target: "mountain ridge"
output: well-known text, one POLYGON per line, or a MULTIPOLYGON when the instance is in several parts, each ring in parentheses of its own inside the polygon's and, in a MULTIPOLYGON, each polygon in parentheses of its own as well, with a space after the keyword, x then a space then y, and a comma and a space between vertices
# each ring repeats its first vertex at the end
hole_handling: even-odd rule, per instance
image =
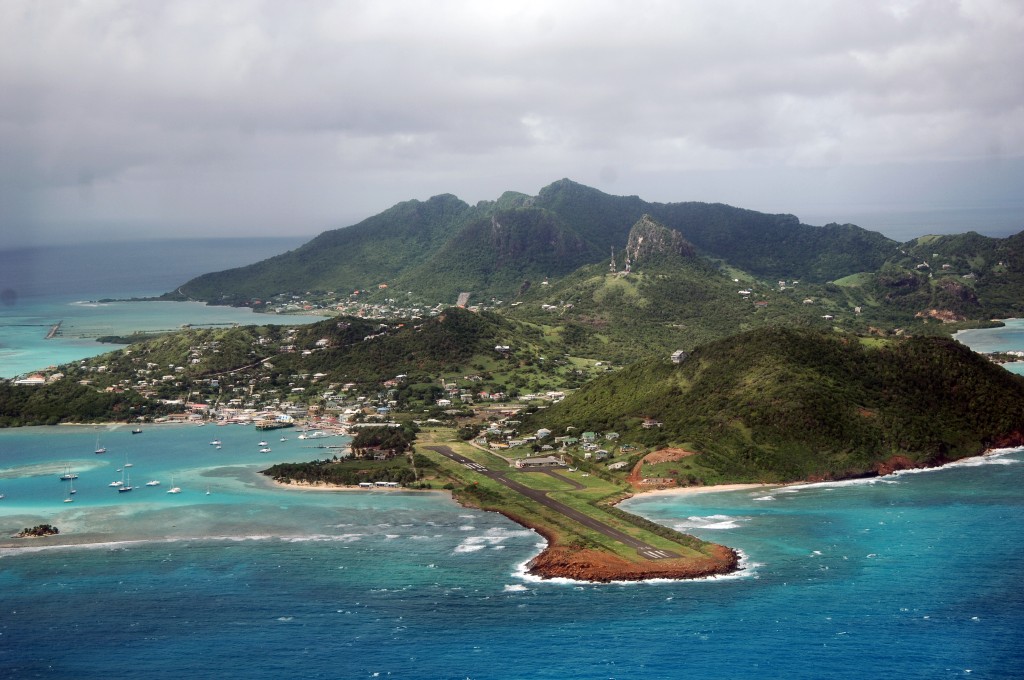
POLYGON ((602 262, 611 248, 625 248, 630 228, 646 214, 681 235, 703 255, 735 264, 755 275, 769 278, 785 274, 789 277, 823 281, 879 267, 897 243, 854 225, 803 226, 794 215, 771 215, 721 204, 646 202, 636 196, 614 196, 564 178, 541 189, 536 197, 509 191, 494 201, 482 201, 473 207, 448 193, 422 201, 404 201, 353 226, 327 231, 293 251, 243 268, 210 273, 186 282, 166 298, 185 297, 219 303, 244 304, 285 291, 368 289, 386 281, 436 300, 450 299, 471 280, 477 295, 512 296, 525 280, 566 274, 580 266, 602 262), (480 225, 500 214, 522 227, 517 233, 526 238, 542 227, 548 235, 557 234, 555 252, 520 247, 512 259, 498 257, 489 233, 480 225), (480 282, 479 273, 503 266, 510 274, 480 282), (458 285, 436 275, 438 269, 451 272, 458 285))

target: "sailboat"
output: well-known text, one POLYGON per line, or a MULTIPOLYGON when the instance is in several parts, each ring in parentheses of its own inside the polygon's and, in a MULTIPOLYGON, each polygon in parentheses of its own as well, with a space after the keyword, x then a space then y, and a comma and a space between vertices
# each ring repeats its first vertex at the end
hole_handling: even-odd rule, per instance
POLYGON ((102 454, 107 452, 106 447, 101 447, 99 444, 99 434, 96 435, 96 441, 95 454, 102 454))
POLYGON ((76 491, 73 487, 73 481, 71 481, 70 487, 68 491, 68 495, 63 502, 68 503, 74 502, 72 495, 76 493, 76 491))
POLYGON ((174 485, 174 478, 172 474, 171 488, 166 492, 169 494, 177 494, 181 493, 181 488, 174 485))
POLYGON ((130 482, 130 475, 128 475, 126 481, 120 486, 117 489, 119 493, 128 492, 132 491, 133 489, 130 482))
POLYGON ((78 478, 78 475, 70 471, 70 464, 66 464, 64 472, 59 478, 62 481, 69 481, 78 478))

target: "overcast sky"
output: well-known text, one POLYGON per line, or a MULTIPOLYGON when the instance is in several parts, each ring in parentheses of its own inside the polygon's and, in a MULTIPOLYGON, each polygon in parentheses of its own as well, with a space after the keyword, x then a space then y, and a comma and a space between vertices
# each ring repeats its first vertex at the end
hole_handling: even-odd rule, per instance
POLYGON ((660 201, 709 200, 770 212, 793 213, 809 224, 851 221, 901 239, 929 233, 975 230, 1001 236, 1024 229, 1024 3, 1019 0, 865 0, 681 1, 397 1, 90 0, 3 0, 0 8, 0 245, 158 236, 311 234, 356 222, 403 200, 450 192, 471 203, 514 190, 530 194, 564 176, 610 193, 660 201))

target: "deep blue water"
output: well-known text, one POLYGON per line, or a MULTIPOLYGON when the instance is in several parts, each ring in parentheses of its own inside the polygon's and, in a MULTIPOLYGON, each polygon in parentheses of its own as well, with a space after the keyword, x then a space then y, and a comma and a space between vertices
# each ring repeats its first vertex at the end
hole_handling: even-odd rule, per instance
POLYGON ((259 432, 244 426, 162 426, 132 436, 127 429, 37 428, 0 431, 0 535, 47 520, 62 529, 62 541, 86 541, 86 546, 43 547, 53 541, 4 541, 0 553, 0 667, 11 677, 400 678, 703 678, 1020 677, 1024 654, 1017 640, 1024 628, 1020 559, 1024 558, 1022 452, 879 481, 695 495, 652 495, 627 501, 629 510, 744 551, 748 566, 739 576, 709 581, 603 585, 539 582, 521 575, 521 564, 537 553, 540 537, 498 515, 461 509, 440 493, 321 492, 271 488, 254 471, 271 461, 321 457, 307 442, 270 440, 273 454, 258 453, 259 432), (136 483, 158 477, 163 485, 119 495, 107 485, 128 460, 136 483), (68 483, 56 479, 67 464, 79 473, 75 503, 63 503, 68 483), (171 473, 184 493, 167 495, 171 473), (98 434, 107 454, 93 454, 98 434))

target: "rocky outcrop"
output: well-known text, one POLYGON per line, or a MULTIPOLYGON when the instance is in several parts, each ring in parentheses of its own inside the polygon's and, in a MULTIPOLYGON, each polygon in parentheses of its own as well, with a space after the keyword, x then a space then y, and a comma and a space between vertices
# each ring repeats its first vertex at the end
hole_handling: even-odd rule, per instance
POLYGON ((938 320, 944 323, 954 323, 966 320, 966 317, 951 310, 945 309, 928 309, 916 313, 914 318, 930 318, 938 320))
POLYGON ((560 546, 549 547, 527 564, 529 572, 542 578, 566 578, 583 581, 605 582, 616 581, 639 581, 653 579, 691 579, 730 573, 738 569, 739 558, 736 552, 724 546, 714 545, 711 551, 713 555, 705 557, 656 560, 647 560, 640 562, 628 561, 609 552, 560 546))
POLYGON ((1024 431, 1020 430, 1015 431, 993 438, 989 443, 989 448, 994 449, 1010 448, 1024 446, 1024 431))
MULTIPOLYGON (((526 520, 505 510, 494 509, 509 519, 538 533, 547 541, 547 545, 541 553, 527 563, 527 572, 542 579, 565 578, 581 581, 603 582, 622 581, 641 581, 653 579, 692 579, 731 573, 739 569, 739 556, 736 551, 718 544, 707 544, 709 551, 707 555, 674 559, 630 561, 606 551, 559 544, 556 535, 537 523, 526 520)), ((466 497, 457 497, 458 502, 465 506, 488 509, 472 502, 468 503, 466 497)))
POLYGON ((644 214, 633 226, 628 237, 626 253, 633 266, 656 255, 673 255, 683 257, 692 257, 696 251, 694 246, 690 243, 677 231, 668 228, 658 222, 649 215, 644 214))
POLYGON ((875 464, 873 470, 878 476, 884 476, 902 470, 916 469, 926 467, 935 467, 926 463, 920 463, 913 460, 906 456, 900 455, 895 455, 884 461, 881 461, 875 464))

